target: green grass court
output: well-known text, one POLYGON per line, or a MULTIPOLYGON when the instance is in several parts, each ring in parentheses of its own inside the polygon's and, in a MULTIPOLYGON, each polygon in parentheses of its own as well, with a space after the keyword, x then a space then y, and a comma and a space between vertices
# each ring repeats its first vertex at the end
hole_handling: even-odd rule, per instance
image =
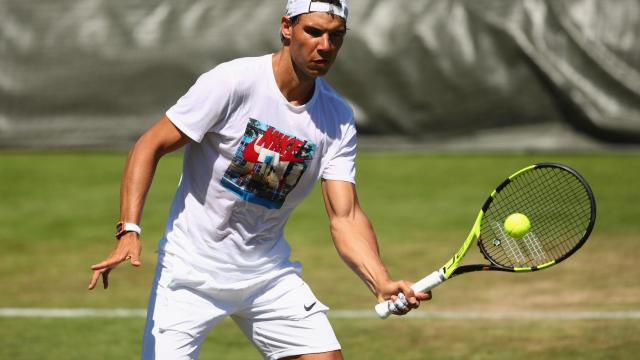
MULTIPOLYGON (((640 154, 538 155, 462 155, 361 153, 358 162, 359 197, 378 234, 382 255, 393 277, 416 280, 442 265, 462 242, 487 194, 508 174, 528 164, 543 161, 560 161, 578 169, 590 182, 598 202, 598 219, 592 236, 583 249, 562 264, 535 274, 470 274, 451 281, 434 291, 434 300, 423 305, 420 312, 497 312, 640 311, 640 271, 636 265, 640 249, 638 235, 640 228, 640 154)), ((145 308, 155 260, 155 250, 180 173, 181 157, 177 155, 162 159, 143 216, 143 267, 135 270, 126 264, 112 273, 110 290, 85 290, 90 276, 89 266, 105 257, 113 246, 112 228, 118 216, 119 182, 126 154, 74 153, 4 153, 0 154, 0 281, 1 285, 0 308, 145 308)), ((640 351, 640 319, 596 320, 562 320, 558 319, 460 320, 400 318, 383 321, 375 319, 332 319, 347 359, 634 359, 640 351)), ((138 359, 143 318, 26 318, 0 317, 0 359, 138 359)), ((333 309, 371 310, 375 300, 361 281, 341 262, 332 245, 320 193, 316 191, 294 214, 287 228, 287 237, 293 248, 293 258, 304 262, 304 276, 320 299, 333 309)), ((200 359, 260 359, 259 355, 229 320, 210 334, 200 359)))

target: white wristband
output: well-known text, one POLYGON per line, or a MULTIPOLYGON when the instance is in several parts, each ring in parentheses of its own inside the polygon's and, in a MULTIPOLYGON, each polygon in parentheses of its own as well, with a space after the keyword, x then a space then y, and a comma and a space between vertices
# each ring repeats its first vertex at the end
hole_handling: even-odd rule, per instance
POLYGON ((142 231, 141 227, 136 224, 132 223, 124 223, 124 231, 127 232, 135 232, 139 235, 140 235, 142 231))
POLYGON ((116 224, 115 235, 118 239, 122 236, 128 232, 136 232, 139 236, 141 233, 141 227, 136 224, 132 223, 128 223, 120 221, 116 224))

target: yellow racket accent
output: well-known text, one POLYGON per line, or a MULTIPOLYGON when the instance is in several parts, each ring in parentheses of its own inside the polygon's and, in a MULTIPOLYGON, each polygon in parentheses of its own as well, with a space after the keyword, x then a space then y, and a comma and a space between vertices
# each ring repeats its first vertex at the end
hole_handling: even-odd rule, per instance
MULTIPOLYGON (((517 177, 521 174, 530 170, 536 167, 536 165, 531 165, 520 170, 510 176, 509 177, 510 180, 512 180, 517 177)), ((492 197, 495 197, 493 195, 492 193, 492 197)))
POLYGON ((544 264, 539 265, 534 268, 535 267, 515 267, 513 270, 516 272, 530 272, 532 271, 544 269, 553 265, 556 263, 556 260, 552 260, 544 264))
POLYGON ((484 212, 483 210, 480 210, 475 222, 468 236, 460 248, 452 258, 442 267, 442 271, 445 279, 448 279, 459 265, 462 258, 463 258, 473 242, 480 236, 480 229, 484 212))

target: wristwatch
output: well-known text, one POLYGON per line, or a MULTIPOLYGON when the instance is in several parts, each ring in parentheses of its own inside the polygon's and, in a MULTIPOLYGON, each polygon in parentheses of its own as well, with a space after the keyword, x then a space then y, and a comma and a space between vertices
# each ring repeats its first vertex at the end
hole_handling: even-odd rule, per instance
POLYGON ((125 222, 124 221, 120 221, 116 224, 115 237, 118 239, 126 233, 131 232, 136 232, 139 236, 141 233, 141 228, 137 224, 125 222))

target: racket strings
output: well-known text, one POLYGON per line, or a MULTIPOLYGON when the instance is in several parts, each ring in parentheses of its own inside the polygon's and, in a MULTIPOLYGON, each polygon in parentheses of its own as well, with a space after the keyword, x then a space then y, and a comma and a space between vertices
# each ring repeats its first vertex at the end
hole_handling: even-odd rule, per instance
POLYGON ((482 223, 479 244, 484 250, 484 254, 492 261, 500 265, 510 267, 529 267, 538 266, 564 257, 580 244, 590 223, 592 209, 590 196, 582 182, 573 174, 561 168, 551 167, 541 167, 522 174, 514 179, 498 192, 486 212, 482 223), (509 215, 517 212, 524 214, 531 220, 531 230, 521 238, 515 238, 508 235, 504 228, 504 219, 509 215))
MULTIPOLYGON (((580 205, 580 193, 586 194, 582 187, 581 183, 576 179, 571 177, 570 180, 576 180, 569 183, 561 182, 561 184, 572 186, 566 186, 550 187, 556 190, 548 193, 548 196, 556 200, 553 204, 557 209, 553 211, 546 210, 542 212, 531 215, 547 221, 547 228, 551 229, 555 232, 554 237, 555 241, 548 242, 547 250, 552 254, 548 260, 552 260, 571 250, 580 239, 582 234, 577 233, 575 229, 586 228, 590 215, 590 211, 584 212, 580 205), (577 220, 583 219, 583 224, 573 224, 577 220), (580 214, 585 214, 588 216, 580 216, 580 214), (546 219, 542 215, 547 214, 546 219)), ((563 180, 556 177, 563 172, 557 171, 550 173, 554 175, 550 178, 552 184, 563 180)), ((588 196, 584 196, 582 203, 589 203, 588 196)), ((550 199, 544 199, 545 203, 550 203, 550 199)), ((553 169, 545 169, 549 171, 553 169)))
MULTIPOLYGON (((571 200, 580 199, 579 192, 585 193, 580 182, 576 178, 574 182, 567 183, 558 178, 558 174, 563 174, 559 171, 555 171, 550 178, 550 185, 560 182, 562 184, 572 186, 561 186, 548 188, 556 191, 549 191, 546 197, 537 196, 535 201, 539 201, 543 200, 545 204, 550 204, 549 198, 557 200, 552 204, 556 207, 555 211, 550 211, 546 208, 542 211, 537 211, 533 213, 533 217, 545 220, 544 216, 546 213, 546 227, 555 231, 554 238, 556 241, 547 242, 547 251, 551 254, 547 260, 552 260, 571 250, 577 242, 569 240, 574 239, 580 240, 580 236, 576 237, 576 233, 575 229, 586 228, 590 216, 579 216, 585 213, 580 206, 580 201, 576 202, 571 200), (576 219, 584 219, 584 224, 571 224, 576 219), (563 217, 562 214, 568 214, 563 217)), ((587 195, 582 203, 590 203, 587 195)), ((586 214, 591 215, 589 210, 586 214)), ((536 234, 536 232, 532 232, 529 234, 536 234)), ((549 171, 553 169, 545 169, 549 171)), ((571 176, 568 172, 567 175, 571 176)))

